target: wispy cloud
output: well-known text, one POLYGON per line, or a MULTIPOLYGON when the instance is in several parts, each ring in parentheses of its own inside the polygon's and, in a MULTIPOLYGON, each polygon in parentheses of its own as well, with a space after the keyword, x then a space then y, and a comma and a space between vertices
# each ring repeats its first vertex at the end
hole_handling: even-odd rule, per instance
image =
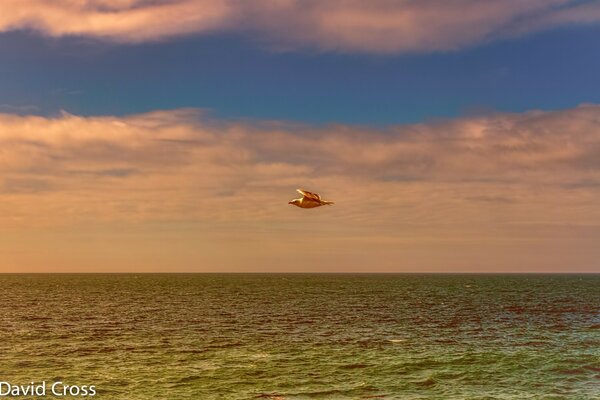
POLYGON ((33 0, 6 0, 0 6, 0 30, 33 29, 52 36, 80 35, 111 39, 119 41, 130 42, 158 39, 171 36, 208 31, 228 26, 232 17, 232 3, 227 0, 191 0, 169 1, 139 0, 96 0, 82 1, 60 0, 55 1, 33 0))
POLYGON ((53 36, 76 35, 89 36, 123 42, 137 42, 163 39, 175 36, 220 31, 233 31, 255 37, 270 46, 287 49, 308 48, 331 51, 389 53, 444 51, 457 49, 501 38, 511 37, 567 25, 598 23, 600 19, 600 5, 597 1, 563 0, 507 0, 491 1, 469 0, 381 0, 373 1, 351 0, 260 0, 243 2, 234 0, 180 0, 170 1, 138 0, 92 0, 84 1, 4 0, 0 6, 0 31, 31 29, 53 36))

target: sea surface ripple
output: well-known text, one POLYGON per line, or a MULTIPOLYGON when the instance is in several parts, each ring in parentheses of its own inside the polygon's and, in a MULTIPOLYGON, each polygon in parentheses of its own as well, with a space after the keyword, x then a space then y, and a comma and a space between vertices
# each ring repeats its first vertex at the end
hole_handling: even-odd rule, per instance
POLYGON ((95 385, 100 399, 520 399, 600 399, 600 275, 517 275, 299 274, 47 274, 31 275, 0 275, 0 381, 24 384, 34 381, 95 385))

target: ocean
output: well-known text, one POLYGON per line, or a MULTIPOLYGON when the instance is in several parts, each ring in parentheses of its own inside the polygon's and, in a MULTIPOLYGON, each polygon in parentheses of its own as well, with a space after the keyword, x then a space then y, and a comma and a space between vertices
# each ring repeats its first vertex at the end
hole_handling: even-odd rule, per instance
POLYGON ((541 399, 600 399, 600 275, 267 274, 0 274, 0 382, 0 393, 11 385, 52 385, 94 386, 98 399, 541 399))

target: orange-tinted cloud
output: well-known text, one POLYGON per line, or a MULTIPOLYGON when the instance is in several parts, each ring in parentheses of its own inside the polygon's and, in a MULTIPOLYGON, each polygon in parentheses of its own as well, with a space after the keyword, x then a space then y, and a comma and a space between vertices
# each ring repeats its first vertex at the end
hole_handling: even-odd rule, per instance
MULTIPOLYGON (((301 271, 303 266, 297 258, 309 252, 313 261, 332 265, 343 259, 347 270, 355 270, 370 257, 384 257, 386 270, 394 270, 392 264, 443 269, 444 265, 460 269, 459 256, 471 257, 468 265, 479 263, 499 267, 501 263, 530 262, 540 268, 569 260, 593 269, 595 243, 600 239, 600 105, 585 105, 565 111, 494 115, 380 129, 343 125, 311 126, 265 121, 243 122, 216 120, 197 110, 163 111, 125 117, 82 117, 66 114, 53 118, 0 114, 0 223, 3 234, 20 232, 18 242, 3 241, 0 255, 41 246, 29 243, 40 231, 55 232, 46 241, 58 240, 55 231, 74 232, 99 225, 118 236, 133 229, 128 239, 136 238, 130 250, 115 243, 78 243, 80 235, 61 243, 63 255, 80 248, 95 248, 93 260, 113 245, 137 261, 152 248, 178 254, 180 264, 200 258, 211 266, 225 265, 237 271, 258 264, 273 269, 280 262, 301 271), (306 211, 286 205, 298 186, 317 191, 337 202, 334 207, 306 211), (189 255, 200 243, 211 243, 201 254, 189 255), (175 226, 182 230, 176 240, 167 233, 175 226), (568 254, 567 243, 578 251, 568 254), (537 253, 526 252, 529 244, 537 253)), ((42 254, 57 255, 54 244, 42 254)))
POLYGON ((0 3, 0 30, 32 29, 51 36, 79 35, 103 38, 126 42, 134 42, 159 39, 176 35, 203 32, 228 27, 233 14, 232 6, 229 0, 193 0, 171 1, 121 0, 58 0, 54 1, 36 0, 8 0, 0 3))
POLYGON ((241 32, 254 36, 274 47, 287 49, 310 48, 328 51, 391 53, 445 51, 461 48, 496 39, 515 36, 566 25, 596 23, 600 21, 600 5, 597 1, 553 0, 511 0, 491 1, 469 0, 380 0, 374 1, 352 0, 261 0, 249 1, 225 0, 183 0, 165 1, 143 0, 5 0, 0 5, 0 31, 31 29, 53 36, 76 35, 90 36, 124 42, 136 42, 162 39, 180 35, 225 30, 241 32))

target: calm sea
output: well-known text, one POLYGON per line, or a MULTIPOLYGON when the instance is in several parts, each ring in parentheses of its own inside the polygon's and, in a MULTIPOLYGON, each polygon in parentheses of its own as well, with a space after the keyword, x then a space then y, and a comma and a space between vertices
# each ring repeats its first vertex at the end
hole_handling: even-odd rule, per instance
POLYGON ((95 385, 101 399, 478 399, 600 399, 600 275, 391 275, 243 274, 91 275, 0 275, 0 380, 18 384, 59 381, 79 385, 95 385))

